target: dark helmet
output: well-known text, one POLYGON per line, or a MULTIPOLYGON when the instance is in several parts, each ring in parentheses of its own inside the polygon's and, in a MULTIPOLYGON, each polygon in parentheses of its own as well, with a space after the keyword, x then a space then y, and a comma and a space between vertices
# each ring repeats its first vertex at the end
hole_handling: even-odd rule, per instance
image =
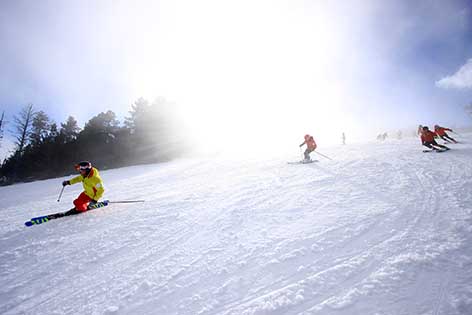
POLYGON ((434 125, 434 128, 437 129, 439 128, 439 125, 434 125))
POLYGON ((92 164, 90 162, 86 161, 82 161, 75 165, 75 169, 78 171, 80 171, 85 170, 87 174, 91 171, 92 167, 92 164))
POLYGON ((423 126, 422 129, 426 131, 427 130, 429 130, 428 126, 423 126))

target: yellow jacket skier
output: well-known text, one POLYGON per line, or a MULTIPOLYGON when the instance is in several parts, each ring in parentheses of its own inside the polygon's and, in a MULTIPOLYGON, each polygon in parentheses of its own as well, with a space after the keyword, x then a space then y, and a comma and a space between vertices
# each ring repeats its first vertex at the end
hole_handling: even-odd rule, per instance
POLYGON ((83 161, 75 165, 76 170, 80 173, 80 175, 71 179, 72 180, 67 180, 62 183, 63 186, 70 185, 82 182, 84 190, 73 203, 77 212, 82 212, 86 211, 93 205, 103 196, 104 190, 102 180, 97 169, 93 167, 91 163, 87 161, 83 161))

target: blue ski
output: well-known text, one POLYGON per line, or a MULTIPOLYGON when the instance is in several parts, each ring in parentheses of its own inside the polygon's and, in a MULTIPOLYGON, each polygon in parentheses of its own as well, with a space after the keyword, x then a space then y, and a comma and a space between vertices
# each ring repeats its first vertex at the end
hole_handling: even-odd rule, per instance
MULTIPOLYGON (((65 216, 65 212, 60 212, 58 213, 53 214, 32 218, 31 220, 24 222, 25 226, 29 226, 41 224, 50 221, 50 220, 59 218, 65 216)), ((90 205, 88 210, 91 210, 103 207, 108 205, 109 204, 109 200, 103 200, 105 201, 98 202, 91 206, 90 205)))

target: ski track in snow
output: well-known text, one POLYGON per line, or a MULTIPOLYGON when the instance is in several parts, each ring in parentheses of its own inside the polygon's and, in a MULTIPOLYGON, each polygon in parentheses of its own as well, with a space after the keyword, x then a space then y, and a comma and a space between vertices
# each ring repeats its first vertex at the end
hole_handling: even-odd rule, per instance
MULTIPOLYGON (((333 147, 320 151, 335 158, 332 162, 316 156, 320 163, 293 165, 285 163, 293 158, 267 160, 187 159, 161 164, 130 167, 101 172, 106 188, 106 200, 145 199, 144 204, 115 204, 80 215, 56 220, 28 228, 22 224, 31 217, 69 209, 74 198, 82 190, 79 185, 67 187, 60 203, 56 202, 63 178, 16 185, 0 188, 2 204, 0 223, 0 314, 193 314, 209 315, 380 314, 385 315, 412 314, 439 315, 472 314, 472 145, 456 144, 450 152, 439 154, 423 154, 416 138, 351 146, 333 147)), ((462 139, 471 141, 472 135, 468 134, 462 139)))

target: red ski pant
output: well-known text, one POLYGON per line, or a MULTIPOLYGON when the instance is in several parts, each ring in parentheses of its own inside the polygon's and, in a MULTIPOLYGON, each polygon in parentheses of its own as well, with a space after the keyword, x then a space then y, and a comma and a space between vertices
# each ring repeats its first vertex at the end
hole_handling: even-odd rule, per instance
POLYGON ((83 192, 78 196, 78 198, 73 201, 73 205, 74 204, 77 211, 82 212, 87 211, 87 207, 89 203, 92 199, 83 192))

